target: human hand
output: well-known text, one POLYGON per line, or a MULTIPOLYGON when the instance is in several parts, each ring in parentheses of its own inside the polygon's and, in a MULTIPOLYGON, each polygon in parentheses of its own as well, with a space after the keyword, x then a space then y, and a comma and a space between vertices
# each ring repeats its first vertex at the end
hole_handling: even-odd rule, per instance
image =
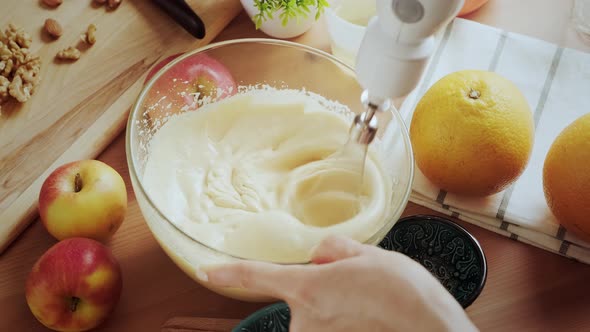
POLYGON ((478 331, 460 305, 442 285, 421 265, 404 255, 357 242, 344 237, 328 237, 313 251, 311 265, 282 265, 260 262, 245 261, 211 268, 204 272, 210 284, 223 287, 239 287, 257 293, 282 299, 288 303, 291 313, 290 331, 478 331))

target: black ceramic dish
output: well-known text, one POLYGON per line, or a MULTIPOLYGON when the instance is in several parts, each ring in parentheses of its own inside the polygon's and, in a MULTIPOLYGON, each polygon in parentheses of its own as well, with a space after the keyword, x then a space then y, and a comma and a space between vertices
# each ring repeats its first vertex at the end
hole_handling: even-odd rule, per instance
MULTIPOLYGON (((487 275, 487 266, 485 256, 481 247, 476 239, 462 227, 445 218, 425 215, 417 215, 400 219, 381 242, 379 246, 387 250, 392 250, 400 252, 412 258, 421 264, 434 275, 465 309, 480 295, 485 284, 487 275)), ((233 332, 284 332, 288 331, 290 316, 289 308, 285 302, 278 302, 253 313, 234 328, 233 332)))
POLYGON ((434 275, 465 309, 480 295, 485 284, 487 276, 487 265, 484 253, 478 241, 462 227, 448 219, 436 216, 422 215, 417 215, 400 219, 382 241, 379 246, 385 249, 400 252, 416 260, 434 275))
POLYGON ((286 332, 289 330, 290 316, 290 311, 288 305, 284 302, 279 302, 263 308, 253 313, 238 324, 231 332, 286 332))

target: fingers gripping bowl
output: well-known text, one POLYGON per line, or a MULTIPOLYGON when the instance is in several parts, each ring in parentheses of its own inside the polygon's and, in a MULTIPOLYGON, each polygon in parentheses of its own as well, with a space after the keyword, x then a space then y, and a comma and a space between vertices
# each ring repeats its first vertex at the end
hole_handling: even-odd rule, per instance
POLYGON ((355 171, 348 160, 332 156, 346 142, 350 122, 355 113, 363 112, 360 100, 361 89, 351 68, 326 53, 296 43, 262 39, 243 39, 209 45, 178 57, 158 71, 144 88, 130 114, 127 128, 126 149, 132 183, 142 214, 159 244, 175 263, 192 278, 218 293, 243 300, 264 301, 269 299, 237 289, 214 288, 196 277, 197 269, 247 259, 287 264, 308 263, 311 249, 327 235, 334 234, 349 236, 365 243, 378 244, 401 215, 409 198, 414 166, 408 133, 399 114, 392 109, 379 115, 379 133, 369 149, 362 187, 355 186, 355 171))

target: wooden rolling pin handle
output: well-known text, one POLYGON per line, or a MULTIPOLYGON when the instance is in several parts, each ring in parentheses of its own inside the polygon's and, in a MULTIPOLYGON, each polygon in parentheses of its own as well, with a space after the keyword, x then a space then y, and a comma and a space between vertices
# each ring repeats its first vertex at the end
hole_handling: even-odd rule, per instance
POLYGON ((205 26, 202 20, 184 0, 152 0, 187 31, 195 37, 201 39, 205 37, 206 31, 205 26))

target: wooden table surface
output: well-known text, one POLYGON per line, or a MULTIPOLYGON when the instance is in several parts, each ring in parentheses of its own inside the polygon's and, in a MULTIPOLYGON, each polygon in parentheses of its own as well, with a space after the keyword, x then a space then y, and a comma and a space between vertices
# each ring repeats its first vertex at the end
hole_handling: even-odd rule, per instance
MULTIPOLYGON (((481 242, 488 260, 488 279, 482 294, 467 311, 480 330, 515 331, 573 331, 590 330, 590 316, 588 312, 590 289, 590 267, 495 234, 459 221, 481 242)), ((99 157, 122 174, 127 184, 129 199, 129 208, 126 220, 109 244, 121 264, 124 276, 124 285, 121 299, 115 312, 98 331, 158 331, 167 320, 179 316, 242 318, 263 305, 235 301, 215 294, 201 287, 183 274, 162 251, 148 229, 139 210, 130 184, 125 154, 123 132, 99 157)), ((576 35, 568 24, 571 0, 491 0, 488 4, 468 18, 487 24, 590 52, 590 44, 576 35)), ((24 285, 27 274, 37 258, 55 242, 39 222, 35 222, 8 249, 0 258, 0 331, 45 331, 30 313, 24 298, 24 285)), ((256 31, 243 13, 219 36, 219 40, 263 35, 256 31)), ((325 50, 329 49, 324 23, 320 22, 309 32, 296 40, 325 50)), ((433 213, 428 209, 409 203, 404 215, 433 213)))

